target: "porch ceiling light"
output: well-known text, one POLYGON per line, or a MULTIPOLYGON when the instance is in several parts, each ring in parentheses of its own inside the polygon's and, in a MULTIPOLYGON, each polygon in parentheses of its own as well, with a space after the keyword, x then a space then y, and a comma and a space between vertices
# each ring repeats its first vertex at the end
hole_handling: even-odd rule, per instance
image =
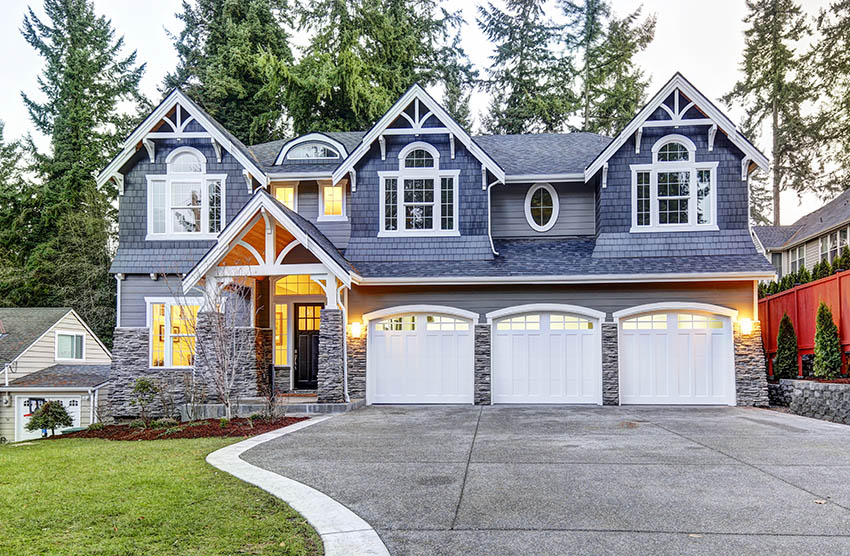
POLYGON ((742 335, 751 335, 753 332, 753 320, 748 318, 744 318, 739 320, 742 335))
POLYGON ((360 338, 362 333, 362 322, 356 321, 349 324, 349 332, 352 338, 360 338))

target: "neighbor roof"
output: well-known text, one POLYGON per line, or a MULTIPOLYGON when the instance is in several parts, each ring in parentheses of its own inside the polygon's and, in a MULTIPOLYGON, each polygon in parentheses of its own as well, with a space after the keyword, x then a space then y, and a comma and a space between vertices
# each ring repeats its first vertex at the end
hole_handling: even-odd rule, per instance
POLYGON ((0 337, 0 364, 9 363, 18 357, 55 324, 72 310, 66 307, 54 308, 43 307, 39 308, 0 308, 0 319, 7 334, 0 337))
POLYGON ((753 230, 761 243, 766 250, 775 250, 789 248, 797 244, 813 239, 834 228, 850 222, 850 188, 831 201, 820 208, 802 217, 792 224, 785 226, 754 226, 753 230))
POLYGON ((9 383, 9 387, 18 388, 24 387, 41 388, 74 388, 89 389, 109 381, 110 365, 55 365, 42 370, 17 378, 9 383))

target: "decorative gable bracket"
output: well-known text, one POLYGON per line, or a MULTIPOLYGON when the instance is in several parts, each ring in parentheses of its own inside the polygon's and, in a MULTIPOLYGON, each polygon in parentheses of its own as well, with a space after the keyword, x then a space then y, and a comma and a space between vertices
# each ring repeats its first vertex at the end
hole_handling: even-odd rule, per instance
POLYGON ((718 128, 715 122, 709 129, 708 134, 708 150, 709 152, 713 151, 714 144, 717 131, 718 128))
POLYGON ((384 161, 386 160, 386 140, 384 135, 380 135, 378 138, 381 154, 381 160, 384 161))
POLYGON ((149 158, 150 163, 153 164, 155 163, 155 145, 153 141, 149 138, 145 138, 141 140, 143 145, 147 151, 149 158))
POLYGON ((607 188, 608 170, 608 164, 609 163, 605 162, 602 167, 602 188, 607 188))
POLYGON ((636 131, 635 132, 635 154, 640 154, 640 148, 642 139, 643 127, 638 127, 636 131))
POLYGON ((451 159, 454 160, 455 158, 455 138, 453 134, 449 133, 450 155, 451 159))
POLYGON ((110 176, 110 179, 114 181, 117 187, 119 195, 123 195, 125 190, 124 181, 124 175, 119 172, 116 172, 110 176))
POLYGON ((742 160, 741 165, 741 181, 747 181, 749 170, 749 165, 751 160, 749 156, 745 156, 742 160))
POLYGON ((217 163, 220 164, 222 163, 222 149, 221 145, 215 138, 211 138, 210 140, 216 155, 217 163))
POLYGON ((349 176, 351 187, 351 189, 352 193, 357 191, 356 190, 356 170, 352 169, 349 172, 349 176))

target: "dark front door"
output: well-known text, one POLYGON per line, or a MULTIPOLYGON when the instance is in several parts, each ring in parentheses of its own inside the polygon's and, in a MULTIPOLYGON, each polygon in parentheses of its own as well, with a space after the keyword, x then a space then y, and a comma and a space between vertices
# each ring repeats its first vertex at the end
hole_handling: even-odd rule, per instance
POLYGON ((295 376, 294 385, 296 389, 313 389, 317 388, 320 313, 323 304, 295 304, 295 328, 294 332, 295 338, 295 376))

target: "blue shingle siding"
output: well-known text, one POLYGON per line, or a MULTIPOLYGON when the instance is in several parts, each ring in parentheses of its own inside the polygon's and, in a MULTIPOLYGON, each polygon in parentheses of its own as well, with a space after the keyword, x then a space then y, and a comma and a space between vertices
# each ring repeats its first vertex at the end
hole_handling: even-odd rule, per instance
POLYGON ((357 176, 357 190, 350 196, 351 214, 351 238, 345 253, 347 259, 351 261, 375 260, 380 257, 387 261, 398 260, 451 260, 492 258, 492 252, 489 247, 487 193, 481 186, 481 163, 458 141, 456 145, 455 159, 451 158, 448 135, 439 134, 416 137, 411 135, 386 136, 386 160, 381 160, 380 148, 377 141, 356 166, 357 176), (414 141, 425 141, 434 146, 440 153, 440 169, 460 170, 457 214, 460 237, 378 238, 380 217, 380 187, 378 171, 399 171, 398 154, 405 146, 414 141))
POLYGON ((150 163, 146 149, 141 149, 125 167, 125 192, 119 199, 119 246, 110 271, 115 273, 187 272, 213 245, 215 241, 201 240, 162 241, 145 239, 147 232, 147 175, 163 175, 167 173, 166 159, 171 151, 181 146, 191 146, 201 151, 207 159, 207 174, 226 174, 225 225, 234 217, 251 197, 242 174, 243 166, 223 148, 221 165, 217 161, 215 151, 208 139, 186 140, 180 141, 170 140, 155 140, 155 163, 150 163))

